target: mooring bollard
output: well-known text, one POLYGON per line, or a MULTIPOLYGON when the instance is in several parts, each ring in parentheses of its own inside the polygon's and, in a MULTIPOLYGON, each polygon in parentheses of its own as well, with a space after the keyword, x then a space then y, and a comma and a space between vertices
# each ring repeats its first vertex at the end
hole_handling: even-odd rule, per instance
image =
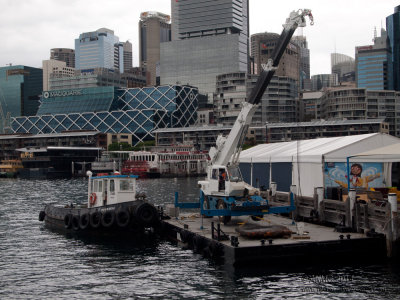
POLYGON ((318 207, 320 207, 322 200, 323 202, 324 196, 324 188, 322 187, 318 187, 316 188, 318 203, 318 207))
POLYGON ((347 201, 349 201, 349 213, 348 217, 346 221, 347 224, 345 225, 348 227, 353 227, 353 220, 352 222, 354 215, 354 210, 356 199, 356 190, 354 189, 350 189, 348 193, 348 197, 347 201))
POLYGON ((394 242, 397 238, 397 226, 396 222, 398 206, 397 199, 397 194, 395 193, 389 193, 388 196, 388 202, 390 203, 391 215, 392 234, 393 237, 392 238, 394 242))

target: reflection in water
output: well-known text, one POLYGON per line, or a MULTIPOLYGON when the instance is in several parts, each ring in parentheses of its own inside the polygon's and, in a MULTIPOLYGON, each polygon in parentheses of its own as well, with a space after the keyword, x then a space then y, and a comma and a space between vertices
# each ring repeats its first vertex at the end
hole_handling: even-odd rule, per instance
MULTIPOLYGON (((203 299, 233 298, 238 299, 280 299, 285 298, 308 299, 312 298, 319 299, 331 298, 340 299, 380 299, 397 298, 400 291, 399 284, 399 270, 397 266, 388 264, 359 266, 303 266, 268 267, 234 270, 222 265, 216 265, 189 250, 183 250, 163 240, 148 240, 143 243, 138 243, 134 240, 112 240, 84 239, 53 232, 45 228, 38 220, 38 213, 46 203, 86 202, 87 180, 83 179, 44 181, 33 181, 2 179, 0 185, 0 298, 54 298, 61 299, 68 298, 93 299, 128 298, 147 299, 151 297, 178 299, 182 298, 203 299)), ((146 193, 149 200, 156 205, 174 201, 174 191, 180 191, 180 201, 192 201, 198 197, 197 178, 161 179, 139 180, 138 185, 139 190, 146 193)))

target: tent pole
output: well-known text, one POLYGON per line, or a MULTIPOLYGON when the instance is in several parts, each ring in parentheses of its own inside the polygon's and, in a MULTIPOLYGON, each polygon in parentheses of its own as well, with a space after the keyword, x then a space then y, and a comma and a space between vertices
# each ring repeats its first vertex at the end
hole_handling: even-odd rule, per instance
POLYGON ((251 180, 250 185, 253 186, 253 166, 252 157, 251 160, 251 175, 250 182, 251 180))

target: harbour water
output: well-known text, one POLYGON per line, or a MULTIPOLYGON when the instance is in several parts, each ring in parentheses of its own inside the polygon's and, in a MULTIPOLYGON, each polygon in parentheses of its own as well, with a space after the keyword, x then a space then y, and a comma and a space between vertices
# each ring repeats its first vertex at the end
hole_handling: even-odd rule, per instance
MULTIPOLYGON (((0 299, 158 299, 296 299, 400 299, 400 266, 388 263, 382 263, 346 265, 331 264, 322 266, 303 262, 298 266, 279 266, 235 270, 209 261, 189 250, 184 250, 166 241, 158 240, 138 244, 133 241, 110 242, 95 240, 84 240, 50 231, 38 220, 38 214, 45 204, 55 202, 62 204, 72 202, 86 202, 87 179, 41 181, 13 179, 0 179, 0 299)), ((160 179, 139 180, 138 189, 146 194, 149 200, 156 205, 173 202, 175 191, 179 191, 181 199, 193 199, 198 197, 197 178, 182 178, 176 179, 162 178, 160 179)))

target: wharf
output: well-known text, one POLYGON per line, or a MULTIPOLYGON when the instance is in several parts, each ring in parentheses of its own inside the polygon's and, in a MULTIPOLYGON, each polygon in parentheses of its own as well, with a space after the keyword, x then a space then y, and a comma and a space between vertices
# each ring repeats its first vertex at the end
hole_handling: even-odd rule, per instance
POLYGON ((250 216, 238 217, 233 217, 231 221, 225 225, 219 222, 218 218, 202 218, 199 213, 185 213, 163 221, 163 227, 168 238, 185 248, 191 249, 195 252, 214 259, 223 260, 223 264, 235 266, 246 266, 250 264, 267 264, 291 262, 302 263, 308 263, 327 260, 331 262, 335 260, 341 261, 376 258, 386 258, 386 241, 384 237, 378 236, 369 237, 363 233, 347 233, 337 232, 334 228, 305 222, 295 223, 289 218, 278 215, 265 215, 261 221, 253 221, 250 216), (292 233, 290 237, 284 238, 273 238, 251 239, 240 235, 236 230, 244 223, 264 226, 279 225, 286 226, 292 233), (299 228, 304 226, 303 234, 299 235, 299 228), (218 236, 218 224, 221 230, 218 236))

